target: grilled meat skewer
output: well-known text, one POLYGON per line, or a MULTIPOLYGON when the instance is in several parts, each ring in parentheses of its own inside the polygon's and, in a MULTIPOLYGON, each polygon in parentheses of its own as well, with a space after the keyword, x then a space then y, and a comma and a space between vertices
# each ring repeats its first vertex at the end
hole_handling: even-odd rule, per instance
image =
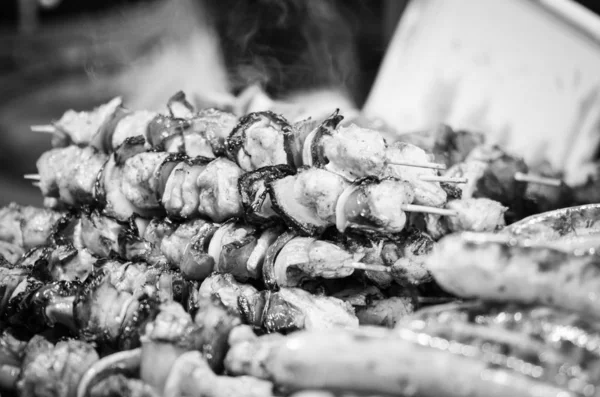
POLYGON ((578 368, 573 365, 573 371, 562 373, 559 363, 566 356, 562 351, 539 343, 523 344, 523 341, 533 341, 525 334, 514 335, 508 330, 493 332, 492 328, 484 327, 478 328, 468 327, 461 321, 439 322, 426 322, 415 320, 413 326, 407 319, 408 325, 404 324, 393 331, 367 327, 355 330, 301 331, 285 337, 268 335, 234 343, 227 354, 225 365, 232 374, 253 376, 271 381, 277 385, 293 390, 325 390, 392 395, 418 394, 424 396, 507 396, 594 396, 599 394, 594 387, 594 376, 589 372, 577 372, 578 368))
MULTIPOLYGON (((47 170, 45 174, 41 174, 41 189, 45 196, 56 196, 67 205, 72 206, 78 203, 76 197, 83 197, 82 204, 91 200, 103 205, 105 213, 124 222, 136 213, 143 216, 151 216, 165 212, 171 216, 186 218, 206 217, 216 222, 243 215, 243 210, 240 189, 255 187, 251 185, 238 183, 243 171, 227 159, 220 158, 207 163, 197 160, 189 162, 162 152, 146 152, 138 150, 140 143, 135 140, 125 141, 119 151, 115 152, 99 170, 95 168, 90 174, 97 175, 97 184, 91 178, 84 189, 79 183, 70 192, 70 170, 74 172, 85 165, 71 167, 63 165, 60 171, 51 169, 46 163, 59 153, 41 157, 38 163, 38 168, 47 170), (66 182, 65 188, 54 190, 53 186, 66 182)), ((296 181, 295 176, 290 175, 281 179, 273 180, 266 184, 275 210, 284 211, 276 204, 281 202, 279 188, 270 188, 275 184, 296 181)), ((411 194, 412 199, 401 208, 407 211, 425 211, 438 213, 453 216, 453 212, 434 208, 410 206, 415 196, 411 194)), ((309 200, 311 208, 320 206, 322 192, 303 194, 303 201, 309 200)), ((397 185, 404 184, 410 189, 410 184, 392 179, 385 179, 379 182, 374 180, 357 184, 386 185, 397 185)), ((328 198, 329 214, 336 204, 335 200, 341 196, 339 191, 333 190, 328 198)), ((54 149, 68 156, 75 155, 79 149, 70 146, 64 149, 54 149)), ((299 189, 314 189, 316 186, 301 182, 310 178, 299 177, 299 189)), ((328 225, 324 220, 315 232, 321 230, 328 225)), ((399 214, 381 214, 387 217, 399 214)), ((341 181, 338 186, 344 186, 341 181)))
POLYGON ((447 236, 438 242, 427 262, 429 268, 437 282, 446 290, 461 297, 476 297, 501 301, 548 304, 593 316, 597 316, 599 256, 566 252, 553 248, 549 245, 531 244, 520 242, 510 236, 484 233, 463 233, 447 236))

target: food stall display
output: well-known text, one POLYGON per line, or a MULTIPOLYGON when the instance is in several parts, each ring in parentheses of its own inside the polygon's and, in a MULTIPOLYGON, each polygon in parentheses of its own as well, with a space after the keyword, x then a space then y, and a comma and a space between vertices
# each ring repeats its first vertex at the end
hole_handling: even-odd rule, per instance
POLYGON ((411 135, 390 143, 378 131, 348 122, 337 110, 326 118, 291 123, 271 111, 256 112, 240 117, 219 109, 195 109, 180 91, 168 101, 166 113, 129 110, 119 98, 88 112, 67 111, 58 121, 32 129, 53 135, 53 147, 38 159, 36 174, 25 175, 42 191, 44 209, 12 204, 0 210, 0 391, 25 396, 318 396, 600 396, 600 338, 599 205, 584 201, 589 185, 569 186, 554 175, 546 175, 478 134, 440 126, 429 145, 411 135))

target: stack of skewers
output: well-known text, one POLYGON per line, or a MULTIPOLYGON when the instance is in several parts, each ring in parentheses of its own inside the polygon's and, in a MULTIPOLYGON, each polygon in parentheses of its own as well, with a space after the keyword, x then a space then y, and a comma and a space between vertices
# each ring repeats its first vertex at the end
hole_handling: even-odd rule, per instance
POLYGON ((0 210, 0 389, 26 396, 303 396, 408 395, 441 396, 599 396, 599 327, 588 316, 596 315, 598 287, 597 257, 526 243, 495 232, 533 210, 525 192, 533 185, 568 191, 560 180, 532 174, 521 160, 483 142, 480 136, 443 128, 430 152, 408 142, 388 143, 377 131, 345 124, 337 111, 325 120, 308 120, 293 124, 270 112, 252 113, 241 118, 217 109, 195 110, 180 92, 169 100, 166 114, 128 110, 118 98, 90 112, 68 112, 53 125, 33 127, 36 131, 53 134, 53 148, 39 158, 37 174, 26 175, 41 189, 46 209, 11 205, 0 210))

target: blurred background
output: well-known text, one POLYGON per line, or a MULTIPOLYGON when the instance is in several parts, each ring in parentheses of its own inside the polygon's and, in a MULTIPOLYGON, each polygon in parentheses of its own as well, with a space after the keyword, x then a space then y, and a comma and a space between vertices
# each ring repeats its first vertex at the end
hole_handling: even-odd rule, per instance
MULTIPOLYGON (((366 102, 398 23, 410 2, 405 0, 34 0, 3 0, 0 6, 0 206, 14 200, 24 204, 41 204, 40 193, 22 178, 23 174, 36 172, 35 161, 50 145, 50 136, 30 132, 29 125, 46 123, 59 118, 66 109, 84 110, 90 109, 121 94, 130 108, 159 110, 173 93, 183 90, 201 104, 229 100, 251 86, 258 86, 273 100, 308 102, 311 106, 326 105, 344 103, 347 107, 360 109, 366 102)), ((578 1, 596 15, 600 10, 600 3, 592 1, 578 1)))

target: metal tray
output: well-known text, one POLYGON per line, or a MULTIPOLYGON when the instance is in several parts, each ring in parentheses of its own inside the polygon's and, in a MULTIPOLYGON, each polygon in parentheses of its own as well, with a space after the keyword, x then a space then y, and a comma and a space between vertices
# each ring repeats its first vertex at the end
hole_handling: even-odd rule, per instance
POLYGON ((559 209, 531 216, 513 224, 505 228, 502 233, 509 234, 517 238, 539 243, 550 243, 557 248, 569 250, 592 250, 600 254, 600 203, 559 209))

